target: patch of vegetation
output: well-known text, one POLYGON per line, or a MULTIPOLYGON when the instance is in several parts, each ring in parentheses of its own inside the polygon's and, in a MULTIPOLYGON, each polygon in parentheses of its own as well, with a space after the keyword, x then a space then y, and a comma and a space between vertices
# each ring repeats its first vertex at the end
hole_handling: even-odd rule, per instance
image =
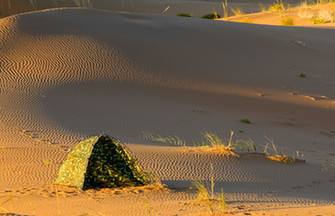
POLYGON ((265 147, 264 148, 264 153, 268 159, 275 161, 286 163, 292 163, 301 162, 305 162, 304 160, 300 159, 299 158, 299 154, 297 154, 297 158, 293 156, 289 156, 285 154, 281 151, 282 152, 279 152, 277 147, 274 143, 273 139, 266 137, 266 138, 268 141, 265 147))
POLYGON ((232 8, 231 10, 234 15, 235 16, 244 14, 243 10, 241 8, 237 7, 236 8, 232 8))
POLYGON ((249 119, 248 118, 244 118, 240 120, 242 121, 241 122, 249 124, 251 123, 249 119))
POLYGON ((215 12, 213 13, 202 16, 203 19, 217 19, 221 18, 221 16, 215 12))
POLYGON ((281 20, 281 25, 288 26, 290 26, 294 25, 294 21, 293 18, 289 17, 286 18, 281 20))
POLYGON ((304 78, 306 78, 307 77, 305 73, 300 73, 299 77, 304 78))
POLYGON ((269 8, 269 11, 272 12, 284 11, 285 9, 284 5, 282 3, 280 4, 276 3, 278 4, 271 5, 269 8))
POLYGON ((193 16, 187 13, 178 13, 177 16, 186 17, 192 18, 191 17, 193 16))
POLYGON ((202 133, 204 139, 202 143, 202 146, 208 146, 224 152, 225 155, 230 156, 239 156, 234 151, 236 144, 233 140, 234 131, 230 131, 230 138, 228 139, 223 139, 219 137, 216 133, 206 131, 202 133))
POLYGON ((25 200, 29 204, 33 211, 33 215, 36 215, 36 208, 34 204, 33 204, 31 200, 24 197, 19 196, 10 194, 11 195, 5 196, 0 196, 0 199, 5 201, 1 202, 3 203, 0 203, 0 215, 4 214, 3 213, 11 215, 11 212, 15 212, 14 209, 14 199, 25 200), (4 204, 9 202, 11 205, 11 211, 9 212, 8 210, 2 206, 4 204))
POLYGON ((219 194, 219 198, 217 199, 215 194, 214 193, 214 183, 213 178, 210 184, 211 191, 211 195, 208 188, 203 181, 193 181, 191 182, 196 191, 197 189, 198 197, 198 201, 203 203, 208 207, 210 214, 213 214, 215 209, 214 208, 214 204, 218 203, 218 205, 220 212, 226 214, 227 212, 228 214, 226 201, 222 187, 221 189, 221 193, 219 194))
MULTIPOLYGON (((249 138, 237 139, 234 138, 234 131, 230 131, 230 138, 221 138, 217 133, 211 132, 206 131, 202 133, 203 137, 201 140, 193 141, 194 147, 202 147, 209 148, 210 151, 216 151, 222 153, 226 156, 239 157, 239 152, 250 152, 257 153, 257 148, 253 140, 249 138)), ((296 157, 292 155, 292 156, 285 155, 282 151, 280 153, 276 145, 275 145, 273 140, 266 137, 268 142, 264 147, 264 153, 269 160, 274 160, 280 162, 288 163, 299 162, 306 162, 302 159, 304 154, 301 154, 297 151, 296 157)), ((152 133, 145 131, 143 134, 143 138, 150 141, 155 142, 168 143, 181 146, 186 146, 186 141, 183 140, 176 136, 168 136, 164 137, 159 135, 153 135, 152 133)))
POLYGON ((186 142, 175 135, 171 135, 163 137, 163 136, 157 134, 153 134, 147 131, 144 131, 143 134, 143 138, 152 142, 164 143, 176 145, 181 146, 185 146, 186 144, 186 142))
POLYGON ((248 18, 244 18, 241 22, 243 23, 247 23, 251 24, 254 22, 252 20, 248 18))
POLYGON ((228 4, 227 0, 225 0, 225 2, 222 1, 222 6, 224 14, 224 18, 226 18, 227 20, 228 16, 228 4))
POLYGON ((312 19, 311 17, 311 21, 314 23, 312 24, 324 24, 327 22, 325 20, 320 18, 314 17, 312 19))
POLYGON ((267 11, 265 7, 261 2, 259 5, 262 11, 263 12, 267 11))

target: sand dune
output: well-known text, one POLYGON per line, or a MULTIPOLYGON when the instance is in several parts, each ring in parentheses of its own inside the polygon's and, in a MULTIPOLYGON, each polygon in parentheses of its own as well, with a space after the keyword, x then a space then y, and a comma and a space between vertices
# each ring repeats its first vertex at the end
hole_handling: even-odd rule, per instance
MULTIPOLYGON (((148 189, 129 191, 103 190, 100 194, 82 193, 74 190, 63 194, 77 194, 60 200, 62 214, 67 215, 102 212, 115 215, 145 215, 145 209, 139 200, 147 197, 155 215, 184 215, 199 214, 192 200, 196 195, 189 189, 191 179, 207 180, 213 172, 216 193, 225 190, 231 213, 239 214, 250 212, 261 215, 268 209, 306 208, 310 211, 317 210, 332 214, 334 194, 329 192, 334 185, 334 170, 322 171, 322 164, 334 157, 335 76, 333 71, 335 51, 334 30, 328 29, 279 27, 133 13, 121 13, 95 9, 71 9, 47 10, 15 15, 0 20, 0 114, 0 148, 1 173, 0 186, 1 195, 12 193, 27 197, 35 203, 39 203, 35 210, 38 215, 57 214, 56 202, 51 184, 62 161, 68 152, 79 140, 94 134, 104 132, 118 138, 126 143, 146 170, 158 173, 166 184, 177 190, 152 192, 148 189), (273 138, 276 144, 287 154, 304 153, 307 163, 295 164, 283 164, 272 162, 258 154, 243 154, 238 158, 230 158, 218 153, 192 147, 178 147, 168 144, 152 143, 141 136, 144 131, 165 135, 174 134, 185 139, 188 146, 192 146, 192 139, 199 139, 203 130, 211 130, 227 136, 232 129, 238 137, 251 137, 261 153, 267 137, 273 138), (249 118, 253 124, 243 124, 241 118, 249 118), (103 207, 95 204, 98 199, 103 207), (298 77, 305 72, 306 78, 298 77), (209 164, 214 164, 212 173, 209 164)), ((29 214, 27 202, 18 201, 16 213, 29 214)), ((207 212, 205 205, 198 209, 203 214, 207 212)))

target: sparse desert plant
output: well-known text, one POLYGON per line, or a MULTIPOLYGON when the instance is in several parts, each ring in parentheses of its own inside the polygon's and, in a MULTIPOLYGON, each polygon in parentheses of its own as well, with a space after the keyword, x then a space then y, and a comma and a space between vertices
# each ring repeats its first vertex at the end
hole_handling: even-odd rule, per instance
POLYGON ((204 19, 217 19, 221 18, 221 16, 215 12, 213 13, 207 14, 201 17, 204 19))
POLYGON ((29 1, 32 6, 34 10, 37 10, 37 1, 35 0, 29 0, 29 1))
POLYGON ((288 10, 292 8, 290 4, 288 2, 286 5, 286 9, 288 9, 288 10))
POLYGON ((213 205, 212 201, 209 196, 208 190, 205 185, 202 181, 192 181, 192 185, 197 189, 198 193, 198 200, 204 202, 208 207, 211 215, 214 212, 213 205))
POLYGON ((286 18, 281 20, 281 25, 290 26, 294 25, 294 19, 290 17, 288 17, 286 18))
POLYGON ((280 152, 279 153, 278 148, 274 143, 273 139, 266 137, 267 141, 268 141, 266 145, 264 147, 264 152, 268 159, 280 162, 289 163, 299 162, 303 162, 305 161, 291 156, 285 155, 282 151, 280 152))
POLYGON ((243 10, 241 8, 237 7, 236 8, 232 8, 231 10, 235 17, 236 16, 244 14, 243 10))
POLYGON ((161 14, 164 14, 170 7, 171 6, 167 6, 162 12, 161 14))
POLYGON ((234 151, 236 145, 236 141, 233 140, 234 131, 230 131, 230 138, 228 139, 224 139, 219 137, 216 133, 206 131, 201 134, 204 136, 204 143, 203 141, 204 146, 208 146, 219 150, 223 152, 225 155, 230 156, 239 156, 234 151))
POLYGON ((304 18, 311 19, 314 15, 313 11, 310 9, 299 9, 298 11, 298 15, 300 18, 304 18))
POLYGON ((244 23, 248 23, 251 24, 254 22, 249 18, 245 18, 240 22, 244 23))
POLYGON ((143 131, 143 138, 152 142, 155 142, 166 143, 181 146, 185 146, 186 144, 186 142, 177 136, 175 135, 168 136, 164 137, 160 135, 156 134, 153 134, 147 131, 143 131))
POLYGON ((24 197, 13 195, 11 194, 7 196, 0 196, 0 199, 4 200, 0 205, 0 210, 5 211, 3 212, 9 213, 9 211, 1 205, 8 203, 9 202, 11 206, 11 211, 12 213, 15 212, 14 209, 14 199, 19 199, 27 201, 31 207, 33 211, 33 215, 36 215, 36 208, 34 204, 28 199, 24 197))
POLYGON ((251 150, 256 153, 257 149, 256 150, 256 146, 251 138, 246 138, 248 139, 240 139, 238 143, 240 144, 244 144, 241 146, 246 146, 247 151, 249 152, 251 150))
POLYGON ((249 124, 252 122, 247 118, 244 118, 240 120, 242 121, 241 122, 249 124))
POLYGON ((162 183, 161 178, 157 175, 159 174, 153 173, 146 173, 146 177, 148 180, 150 185, 152 185, 156 187, 161 188, 161 189, 166 187, 166 185, 162 183))
POLYGON ((222 188, 221 191, 219 202, 219 208, 221 212, 225 214, 228 213, 226 203, 224 193, 222 188))
POLYGON ((196 181, 196 180, 191 182, 193 186, 197 189, 198 197, 199 200, 209 200, 210 197, 209 194, 208 190, 205 185, 203 181, 196 181))
POLYGON ((269 11, 272 12, 284 11, 285 9, 284 5, 282 3, 280 4, 276 3, 278 4, 274 4, 269 7, 269 11))
POLYGON ((186 17, 190 17, 190 18, 193 16, 187 13, 178 13, 177 16, 186 17))
POLYGON ((225 17, 227 20, 228 16, 228 10, 229 12, 228 4, 227 0, 224 1, 226 2, 222 2, 223 11, 224 15, 224 19, 225 17))
POLYGON ((313 23, 314 24, 324 24, 327 22, 323 19, 317 18, 318 17, 315 17, 311 18, 311 20, 313 23))
POLYGON ((300 72, 299 77, 304 78, 308 77, 307 76, 305 73, 301 73, 300 72))
POLYGON ((267 11, 265 7, 261 2, 259 5, 262 11, 263 12, 267 11))
POLYGON ((333 22, 332 11, 330 10, 320 10, 318 14, 317 18, 321 20, 324 20, 325 23, 333 22))
POLYGON ((144 206, 146 210, 148 215, 150 216, 151 214, 151 208, 147 198, 143 198, 145 199, 141 199, 141 202, 143 206, 144 206))

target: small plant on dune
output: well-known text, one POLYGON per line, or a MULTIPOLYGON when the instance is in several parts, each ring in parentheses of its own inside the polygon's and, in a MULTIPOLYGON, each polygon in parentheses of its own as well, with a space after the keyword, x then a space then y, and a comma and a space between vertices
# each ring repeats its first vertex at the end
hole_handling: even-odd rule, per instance
POLYGON ((145 199, 141 199, 141 203, 145 208, 147 212, 148 215, 150 216, 151 214, 151 208, 147 198, 143 198, 145 199))
POLYGON ((251 24, 254 22, 252 20, 248 18, 244 18, 241 22, 243 23, 247 23, 251 24))
POLYGON ((266 12, 267 11, 265 7, 261 2, 259 5, 262 11, 262 12, 266 12))
POLYGON ((201 134, 204 136, 204 146, 208 146, 224 152, 225 155, 230 156, 239 156, 234 151, 236 144, 233 139, 234 131, 230 131, 230 138, 228 139, 223 139, 219 137, 216 133, 206 131, 201 134))
POLYGON ((204 19, 217 19, 221 18, 221 16, 215 12, 213 13, 204 15, 204 16, 201 17, 204 19))
POLYGON ((307 77, 305 73, 300 73, 299 77, 304 78, 306 78, 307 77))
POLYGON ((269 8, 270 13, 271 12, 275 12, 284 11, 285 9, 284 5, 282 3, 280 4, 276 3, 278 4, 271 5, 269 8))
POLYGON ((273 139, 266 137, 266 138, 268 141, 266 145, 264 147, 264 152, 268 159, 280 162, 289 163, 299 162, 303 162, 305 161, 294 157, 293 157, 286 155, 282 152, 279 152, 277 147, 274 143, 273 139))
POLYGON ((222 188, 221 191, 219 202, 219 208, 222 213, 226 214, 228 213, 226 203, 224 193, 222 188))
POLYGON ((281 25, 288 26, 290 26, 294 25, 294 21, 293 18, 289 17, 286 18, 281 20, 281 25))
POLYGON ((234 16, 243 15, 244 13, 242 9, 238 7, 234 8, 231 9, 231 10, 234 15, 234 16))
POLYGON ((241 119, 241 122, 248 124, 250 124, 251 123, 249 119, 248 118, 245 118, 241 119))
POLYGON ((144 131, 143 134, 143 138, 152 142, 155 142, 166 143, 181 146, 185 146, 186 144, 186 142, 177 136, 176 135, 172 135, 164 137, 160 135, 156 134, 153 134, 147 131, 144 131))
POLYGON ((304 18, 311 19, 314 15, 313 11, 312 10, 307 8, 307 9, 302 8, 304 9, 299 9, 298 11, 298 15, 300 18, 304 18))
POLYGON ((155 173, 146 173, 146 177, 148 180, 150 185, 151 185, 158 188, 163 189, 161 188, 166 188, 166 185, 162 183, 161 178, 155 173))
MULTIPOLYGON (((15 212, 14 209, 14 199, 18 199, 25 200, 31 207, 33 211, 33 215, 37 214, 36 213, 36 208, 34 204, 28 199, 24 197, 13 195, 11 194, 7 196, 0 196, 0 199, 4 199, 5 201, 0 204, 0 210, 1 210, 6 213, 4 214, 9 214, 9 211, 1 205, 8 203, 12 204, 11 205, 11 213, 15 212)), ((1 212, 0 214, 2 214, 1 212)))
POLYGON ((192 18, 191 17, 193 16, 187 13, 178 13, 177 16, 186 17, 192 18))
POLYGON ((161 14, 164 14, 170 7, 171 6, 167 6, 162 12, 161 14))
MULTIPOLYGON (((256 146, 251 138, 246 138, 248 139, 240 139, 238 143, 240 144, 244 144, 240 146, 243 146, 241 147, 246 146, 247 151, 249 152, 251 149, 255 154, 257 150, 256 147, 256 146)), ((242 150, 243 152, 243 149, 242 150)))
POLYGON ((205 203, 209 209, 211 215, 214 212, 212 200, 210 198, 208 190, 205 185, 202 181, 192 181, 192 185, 197 189, 198 193, 198 200, 205 203))
POLYGON ((29 0, 30 3, 35 11, 37 10, 37 1, 35 0, 29 0))
POLYGON ((224 1, 226 2, 222 2, 222 6, 224 15, 224 18, 227 19, 228 17, 228 10, 229 12, 228 4, 227 0, 224 1))

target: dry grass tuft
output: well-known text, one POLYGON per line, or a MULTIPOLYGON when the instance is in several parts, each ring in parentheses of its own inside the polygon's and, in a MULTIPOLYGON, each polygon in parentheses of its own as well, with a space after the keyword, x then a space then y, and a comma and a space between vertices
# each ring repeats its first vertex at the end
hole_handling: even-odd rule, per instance
POLYGON ((288 17, 286 18, 281 20, 281 25, 287 26, 291 26, 294 25, 294 19, 290 17, 288 17))

